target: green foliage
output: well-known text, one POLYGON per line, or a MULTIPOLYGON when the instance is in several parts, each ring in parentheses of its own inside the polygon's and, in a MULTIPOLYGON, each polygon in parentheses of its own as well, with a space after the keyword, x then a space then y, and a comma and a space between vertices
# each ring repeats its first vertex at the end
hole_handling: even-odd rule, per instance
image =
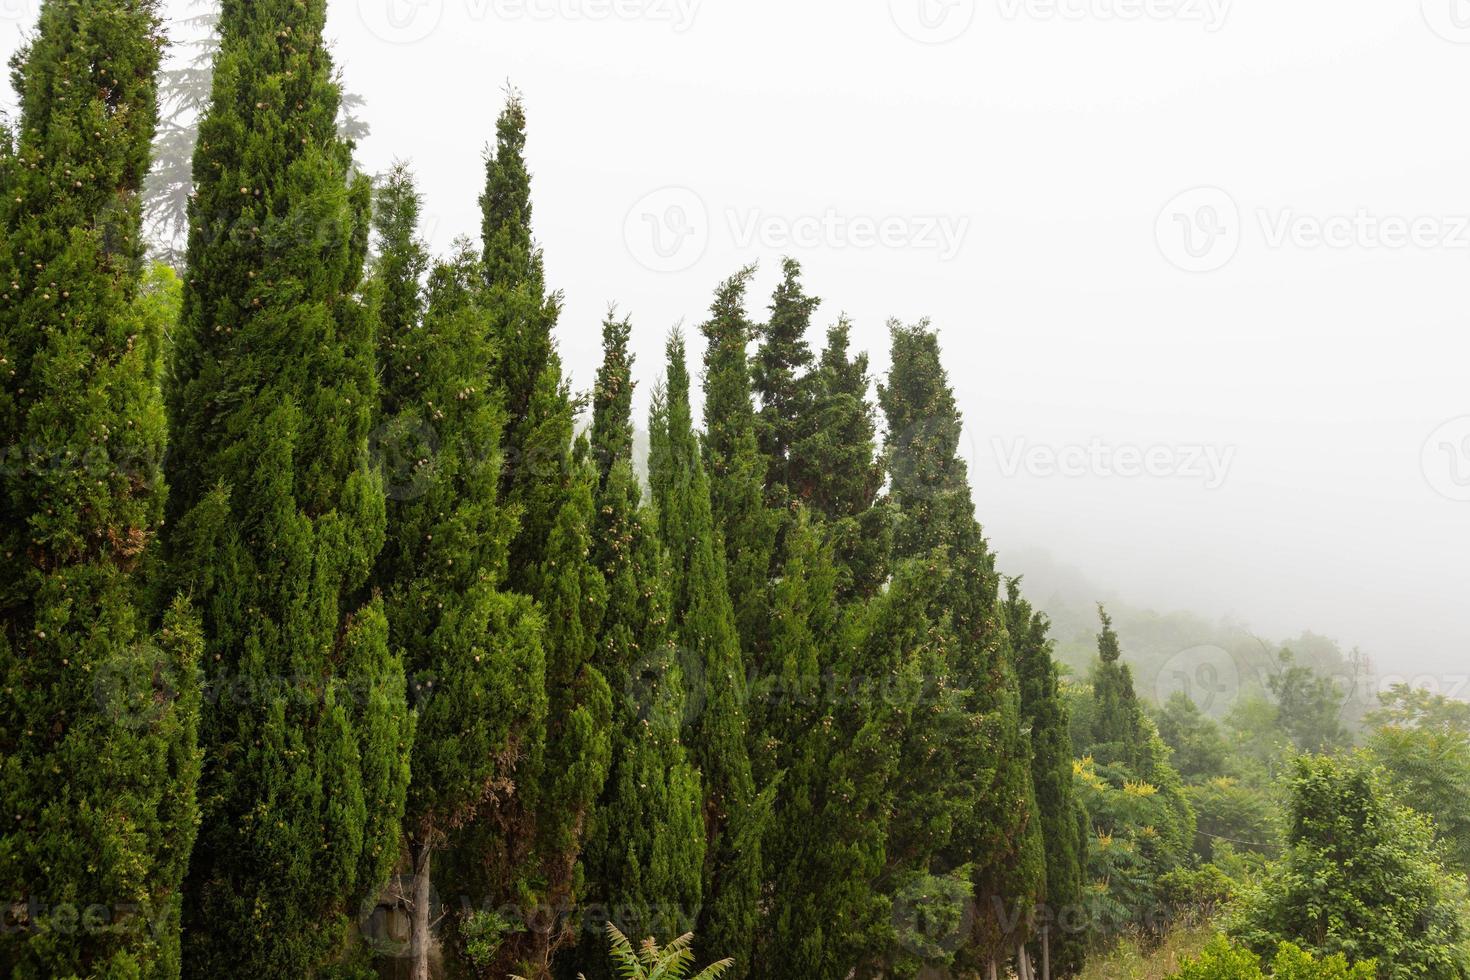
POLYGON ((1221 776, 1185 788, 1184 795, 1196 815, 1197 834, 1195 844, 1195 852, 1203 861, 1215 860, 1217 847, 1223 843, 1237 850, 1274 856, 1280 851, 1282 831, 1278 803, 1269 793, 1231 777, 1221 776))
POLYGON ((744 977, 751 965, 751 950, 759 918, 758 898, 762 869, 760 844, 769 807, 769 793, 757 797, 747 742, 745 667, 726 577, 725 557, 712 513, 710 486, 692 424, 685 344, 677 332, 669 339, 665 390, 655 399, 650 427, 650 483, 658 516, 660 539, 668 552, 674 590, 671 610, 682 672, 691 695, 687 740, 703 782, 707 844, 699 932, 713 947, 733 954, 735 977, 744 977))
POLYGON ((866 354, 849 356, 850 326, 844 319, 827 332, 827 342, 809 382, 811 407, 798 429, 797 439, 788 449, 787 468, 788 494, 828 522, 839 574, 838 593, 845 600, 872 598, 888 576, 892 546, 892 512, 881 498, 886 469, 877 457, 876 410, 869 398, 870 381, 866 354))
POLYGON ((161 599, 158 540, 166 494, 162 475, 166 430, 161 381, 167 334, 176 314, 176 292, 166 274, 144 268, 139 197, 157 117, 155 76, 163 43, 156 4, 147 0, 49 0, 11 68, 20 105, 17 132, 0 140, 0 279, 0 545, 0 794, 8 811, 0 837, 0 890, 10 905, 0 943, 0 968, 14 977, 77 976, 168 978, 179 976, 181 884, 195 837, 202 638, 196 616, 186 601, 161 599))
POLYGON ((1154 719, 1161 738, 1171 748, 1174 767, 1186 782, 1197 783, 1216 777, 1230 775, 1230 747, 1218 722, 1203 713, 1187 693, 1176 691, 1165 704, 1155 710, 1154 719))
POLYGON ((1232 945, 1223 938, 1218 938, 1197 957, 1189 961, 1171 980, 1374 980, 1376 966, 1370 962, 1350 966, 1342 956, 1338 955, 1319 960, 1311 954, 1289 943, 1282 943, 1270 964, 1270 972, 1263 971, 1261 961, 1250 951, 1232 945))
POLYGON ((1179 776, 1170 763, 1169 750, 1139 703, 1129 666, 1123 662, 1119 639, 1105 610, 1099 610, 1103 629, 1097 638, 1099 653, 1089 690, 1082 692, 1088 708, 1073 719, 1073 742, 1082 759, 1076 766, 1077 786, 1092 827, 1088 864, 1093 924, 1106 935, 1128 928, 1155 932, 1167 925, 1156 891, 1160 877, 1184 864, 1194 839, 1197 821, 1179 776))
POLYGON ((1342 722, 1344 699, 1331 679, 1318 674, 1308 666, 1298 663, 1290 650, 1284 650, 1279 654, 1280 670, 1268 679, 1268 687, 1275 701, 1281 726, 1299 752, 1328 752, 1346 747, 1350 743, 1349 735, 1342 722))
POLYGON ((888 853, 902 856, 905 870, 943 876, 967 866, 972 869, 976 909, 964 953, 977 968, 1006 953, 1027 937, 1014 935, 1003 911, 1033 908, 1045 881, 1041 823, 1037 819, 1029 749, 1022 735, 1019 689, 999 596, 1000 577, 974 512, 965 465, 958 452, 963 425, 941 361, 937 336, 925 323, 910 327, 892 324, 892 364, 887 383, 879 387, 879 400, 888 424, 886 455, 891 476, 889 495, 895 511, 894 559, 923 562, 931 571, 927 614, 937 633, 948 636, 924 670, 925 698, 904 741, 898 807, 901 822, 894 827, 888 853))
POLYGON ((1294 942, 1315 954, 1377 961, 1377 976, 1383 980, 1425 976, 1453 980, 1470 975, 1464 881, 1450 877, 1439 864, 1428 820, 1393 800, 1364 758, 1300 757, 1294 765, 1287 855, 1246 901, 1231 933, 1262 956, 1284 941, 1294 942))
POLYGON ((198 597, 204 614, 207 681, 217 693, 204 717, 200 831, 186 894, 185 957, 190 974, 217 976, 314 976, 343 959, 350 917, 378 890, 397 856, 412 736, 402 659, 389 648, 383 603, 366 591, 385 533, 384 487, 368 461, 369 436, 377 409, 375 323, 359 294, 368 235, 369 181, 352 175, 351 148, 335 131, 339 94, 322 37, 324 0, 259 0, 224 4, 210 107, 200 126, 183 315, 171 370, 170 539, 175 575, 198 597))
MULTIPOLYGON (((387 542, 378 563, 377 580, 388 614, 390 644, 403 658, 411 680, 417 718, 404 827, 417 866, 482 820, 493 819, 516 793, 523 752, 539 748, 548 709, 541 619, 528 599, 505 590, 508 543, 516 527, 514 513, 498 501, 503 413, 499 391, 489 384, 495 357, 478 258, 466 248, 433 269, 426 298, 419 282, 429 262, 417 235, 419 201, 406 168, 396 167, 379 194, 375 218, 380 248, 371 286, 379 310, 380 418, 373 447, 383 467, 388 499, 387 542)), ((481 930, 465 937, 473 959, 484 954, 489 935, 481 930)), ((507 877, 513 869, 501 866, 494 871, 507 877)))
POLYGON ((702 444, 704 467, 708 477, 715 534, 723 546, 728 587, 742 650, 749 654, 765 647, 767 632, 768 588, 780 517, 764 505, 768 462, 759 449, 747 351, 755 332, 744 311, 744 294, 755 267, 746 267, 721 284, 702 332, 707 344, 704 362, 704 437, 702 444))
MULTIPOLYGON (((1082 904, 1086 861, 1085 813, 1075 794, 1068 713, 1049 636, 1049 622, 1021 596, 1019 578, 1007 581, 1006 622, 1015 657, 1021 700, 1022 723, 1030 734, 1032 775, 1045 852, 1046 874, 1042 901, 1051 918, 1058 920, 1082 904)), ((1085 937, 1074 931, 1053 930, 1049 941, 1052 965, 1063 975, 1079 970, 1085 957, 1085 937)))
POLYGON ((751 365, 752 389, 761 403, 756 423, 760 450, 767 462, 767 485, 775 505, 785 507, 791 499, 802 500, 808 488, 799 484, 792 450, 810 426, 815 405, 814 376, 810 371, 814 358, 806 337, 819 299, 806 295, 802 287, 800 263, 788 257, 782 263, 783 277, 774 294, 768 322, 759 329, 760 345, 751 365))
MULTIPOLYGON (((603 913, 616 927, 640 935, 687 931, 700 907, 705 847, 700 782, 682 740, 681 728, 688 705, 671 629, 668 564, 655 535, 656 518, 644 505, 632 458, 632 360, 628 350, 630 325, 610 314, 603 326, 604 358, 595 389, 590 455, 598 471, 592 562, 606 581, 607 605, 593 662, 608 680, 612 694, 611 767, 603 792, 589 819, 584 858, 589 873, 583 906, 603 913)), ((612 976, 602 956, 601 939, 585 920, 575 958, 594 978, 612 976)))
POLYGON ((1470 788, 1470 704, 1399 685, 1380 695, 1382 707, 1368 718, 1376 727, 1367 743, 1374 758, 1382 767, 1395 795, 1416 810, 1433 817, 1436 836, 1445 847, 1447 864, 1464 874, 1470 874, 1470 788))
MULTIPOLYGON (((608 924, 607 931, 611 944, 611 957, 618 976, 629 980, 717 980, 733 967, 734 961, 728 958, 710 965, 691 978, 688 972, 693 968, 694 956, 692 948, 693 933, 686 933, 660 948, 652 938, 643 939, 637 949, 614 924, 608 924)), ((510 980, 524 980, 513 976, 510 980)))

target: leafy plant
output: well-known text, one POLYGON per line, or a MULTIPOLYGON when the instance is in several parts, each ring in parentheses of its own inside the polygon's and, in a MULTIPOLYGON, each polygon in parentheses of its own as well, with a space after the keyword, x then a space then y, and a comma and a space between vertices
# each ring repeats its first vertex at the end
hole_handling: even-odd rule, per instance
MULTIPOLYGON (((734 965, 734 959, 727 958, 710 965, 696 975, 688 976, 694 960, 692 948, 693 934, 688 932, 661 948, 652 938, 645 938, 635 950, 631 941, 611 922, 606 926, 611 945, 611 955, 617 975, 625 980, 716 980, 734 965)), ((521 977, 511 976, 509 980, 526 980, 521 977)))

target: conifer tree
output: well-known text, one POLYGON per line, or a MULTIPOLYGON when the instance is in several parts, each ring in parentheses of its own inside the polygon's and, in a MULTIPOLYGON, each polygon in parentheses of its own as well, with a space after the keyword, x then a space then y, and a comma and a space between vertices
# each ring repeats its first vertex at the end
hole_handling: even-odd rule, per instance
POLYGON ((507 555, 516 517, 498 501, 500 434, 504 421, 498 391, 489 384, 494 354, 478 259, 467 248, 433 270, 426 303, 420 282, 429 258, 416 237, 420 204, 409 172, 399 165, 380 192, 375 217, 380 249, 372 283, 380 315, 381 415, 375 447, 384 466, 389 501, 387 542, 378 564, 378 582, 385 598, 391 646, 402 655, 411 683, 418 718, 404 826, 413 868, 411 954, 415 980, 428 980, 433 855, 479 821, 492 820, 514 795, 522 746, 538 742, 546 716, 545 670, 538 618, 529 599, 504 591, 507 555))
POLYGON ((1022 724, 1030 733, 1032 773, 1045 848, 1046 867, 1042 934, 1038 951, 1041 961, 1059 976, 1073 975, 1081 969, 1085 956, 1085 935, 1049 926, 1080 908, 1086 861, 1086 821, 1073 787, 1073 760, 1066 703, 1060 688, 1060 679, 1046 616, 1034 610, 1021 594, 1019 578, 1007 581, 1006 618, 1020 684, 1022 724))
POLYGON ((504 392, 507 413, 503 486, 506 501, 520 510, 520 528, 510 547, 510 586, 536 599, 546 623, 545 648, 548 715, 541 760, 525 770, 510 847, 529 856, 524 874, 517 879, 526 927, 511 933, 484 971, 496 977, 512 969, 543 976, 556 950, 568 941, 574 922, 566 913, 575 906, 583 872, 578 863, 589 811, 602 791, 610 762, 611 694, 594 658, 607 587, 590 555, 596 470, 583 447, 573 453, 574 407, 552 336, 561 297, 545 293, 543 261, 531 235, 530 175, 524 159, 526 118, 520 96, 513 92, 498 121, 496 147, 487 161, 485 190, 481 196, 484 282, 499 354, 495 379, 504 392))
POLYGON ((729 590, 742 649, 747 652, 762 650, 766 641, 767 590, 780 518, 765 507, 766 461, 759 448, 747 350, 755 332, 744 311, 745 292, 755 267, 743 269, 721 284, 702 332, 707 342, 704 364, 704 462, 711 494, 714 526, 723 543, 729 590))
POLYGON ((704 948, 734 957, 733 977, 747 976, 758 917, 762 835, 769 799, 756 795, 747 743, 745 668, 726 579, 724 558, 715 529, 709 485, 691 415, 690 384, 683 337, 676 333, 669 341, 667 379, 662 398, 656 401, 650 427, 650 483, 658 513, 660 538, 668 552, 674 589, 672 615, 682 670, 691 698, 688 741, 703 783, 707 847, 702 891, 703 901, 697 933, 704 948))
POLYGON ((974 935, 967 953, 979 967, 1009 956, 1016 943, 1004 921, 1031 906, 1044 872, 1038 865, 1040 827, 1035 818, 1029 752, 1021 734, 1018 684, 1000 605, 999 582, 992 555, 976 519, 964 463, 958 454, 963 425, 941 361, 937 335, 926 324, 910 327, 892 325, 892 365, 887 383, 878 389, 888 428, 887 457, 891 475, 890 496, 896 511, 895 559, 934 557, 945 568, 933 591, 932 619, 947 622, 955 638, 941 672, 928 678, 936 707, 953 701, 970 722, 959 726, 952 737, 925 747, 930 768, 953 771, 938 818, 923 828, 938 872, 951 873, 968 865, 974 885, 974 935))
POLYGON ((839 595, 845 599, 873 597, 887 577, 892 543, 891 510, 881 498, 885 477, 884 465, 878 457, 876 408, 869 399, 870 382, 867 354, 849 355, 851 326, 845 318, 827 331, 827 342, 812 377, 809 394, 811 406, 797 428, 797 439, 788 449, 787 470, 791 494, 828 523, 839 571, 839 595))
POLYGON ((162 43, 156 4, 147 0, 46 0, 35 33, 13 61, 20 129, 0 146, 0 255, 4 285, 0 293, 0 511, 0 788, 7 815, 0 832, 0 889, 11 904, 0 940, 0 967, 8 976, 178 977, 180 887, 195 834, 200 637, 197 620, 183 601, 173 602, 159 621, 153 599, 165 489, 161 474, 166 430, 160 382, 165 336, 175 309, 167 278, 145 285, 139 196, 157 116, 155 79, 162 43))
POLYGON ((656 537, 656 518, 643 504, 640 483, 633 468, 632 361, 628 348, 631 325, 610 313, 603 326, 604 359, 594 388, 591 456, 599 469, 593 556, 606 581, 608 594, 595 663, 608 680, 613 696, 612 765, 604 790, 590 820, 584 861, 588 871, 582 939, 573 958, 577 970, 596 980, 612 980, 611 968, 603 955, 603 942, 589 917, 602 915, 630 936, 678 936, 692 929, 699 908, 705 851, 701 788, 680 733, 686 703, 670 628, 668 568, 656 537))
POLYGON ((768 322, 760 329, 760 343, 751 367, 752 388, 760 403, 757 419, 758 442, 767 462, 767 486, 772 502, 783 508, 794 497, 802 499, 794 485, 791 451, 808 427, 814 407, 812 366, 814 358, 806 336, 819 299, 806 295, 801 284, 801 266, 790 257, 783 260, 783 277, 774 294, 768 322))
POLYGON ((217 690, 201 725, 206 758, 200 791, 202 822, 187 887, 185 956, 189 974, 213 976, 315 976, 344 959, 349 918, 380 887, 397 857, 412 734, 401 659, 390 651, 382 602, 366 592, 385 533, 384 489, 368 458, 368 438, 377 406, 374 323, 359 298, 372 192, 367 177, 351 178, 351 149, 335 130, 339 96, 323 34, 325 0, 233 0, 222 6, 212 102, 199 130, 184 306, 169 401, 172 430, 170 522, 175 571, 203 604, 207 679, 217 690))

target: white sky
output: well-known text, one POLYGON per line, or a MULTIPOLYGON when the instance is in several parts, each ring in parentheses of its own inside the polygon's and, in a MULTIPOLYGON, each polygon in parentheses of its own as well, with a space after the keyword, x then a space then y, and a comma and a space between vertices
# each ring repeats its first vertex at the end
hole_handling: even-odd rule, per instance
MULTIPOLYGON (((879 369, 886 367, 886 318, 933 318, 966 416, 980 516, 999 552, 1041 546, 1136 604, 1234 614, 1267 634, 1313 629, 1369 651, 1383 669, 1470 673, 1470 501, 1470 434, 1470 421, 1435 431, 1470 412, 1470 126, 1466 126, 1470 20, 1467 0, 610 0, 332 0, 330 28, 348 87, 366 96, 373 133, 358 155, 374 171, 403 156, 416 166, 438 251, 457 235, 478 233, 482 154, 509 78, 527 97, 538 234, 553 283, 568 293, 560 345, 578 387, 588 386, 598 359, 599 319, 611 300, 634 316, 643 405, 670 325, 700 322, 715 283, 749 260, 762 262, 751 312, 762 316, 782 253, 802 260, 824 325, 846 310, 879 369), (1231 463, 1215 489, 1200 475, 1124 477, 1085 459, 1084 476, 1048 475, 1041 455, 1017 470, 1002 459, 1017 449, 1061 454, 1091 445, 1164 449, 1177 461, 1206 446, 1231 463), (786 241, 828 214, 842 219, 833 231, 786 241), (888 243, 868 244, 862 224, 890 220, 888 243), (1331 248, 1309 237, 1320 224, 1345 237, 1331 248), (953 250, 929 226, 958 235, 953 250), (1376 223, 1333 223, 1362 212, 1376 223)), ((0 0, 0 27, 7 55, 34 19, 36 0, 0 0)))

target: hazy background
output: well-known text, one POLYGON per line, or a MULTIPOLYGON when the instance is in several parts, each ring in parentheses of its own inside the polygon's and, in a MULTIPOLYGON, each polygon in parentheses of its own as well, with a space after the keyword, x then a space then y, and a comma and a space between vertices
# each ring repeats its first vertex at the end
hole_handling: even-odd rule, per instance
MULTIPOLYGON (((810 290, 823 297, 819 328, 845 310, 878 371, 886 369, 887 318, 934 320, 965 417, 979 513, 1007 571, 1071 565, 1098 597, 1235 619, 1278 639, 1310 629, 1370 653, 1382 670, 1470 673, 1470 129, 1470 4, 1460 0, 1053 0, 332 0, 330 30, 347 87, 365 96, 372 134, 357 153, 369 171, 406 157, 420 178, 435 250, 477 230, 483 153, 510 79, 527 98, 537 227, 551 282, 567 291, 560 346, 578 388, 588 387, 599 358, 599 322, 609 301, 634 315, 642 413, 671 325, 698 326, 716 283, 749 260, 762 263, 750 313, 762 319, 783 253, 803 261, 810 290), (1016 448, 1066 455, 1090 446, 1160 450, 1154 475, 1126 476, 1088 459, 1073 476, 1004 461, 1016 448), (1185 464, 1205 447, 1231 464, 1212 481, 1185 464), (783 237, 830 215, 846 225, 792 242, 783 237), (873 245, 851 221, 889 222, 887 241, 873 245), (1323 222, 1344 233, 1331 247, 1310 237, 1323 222), (1277 237, 1284 215, 1297 237, 1277 237)), ((8 55, 34 21, 37 0, 0 0, 0 27, 8 55)))

